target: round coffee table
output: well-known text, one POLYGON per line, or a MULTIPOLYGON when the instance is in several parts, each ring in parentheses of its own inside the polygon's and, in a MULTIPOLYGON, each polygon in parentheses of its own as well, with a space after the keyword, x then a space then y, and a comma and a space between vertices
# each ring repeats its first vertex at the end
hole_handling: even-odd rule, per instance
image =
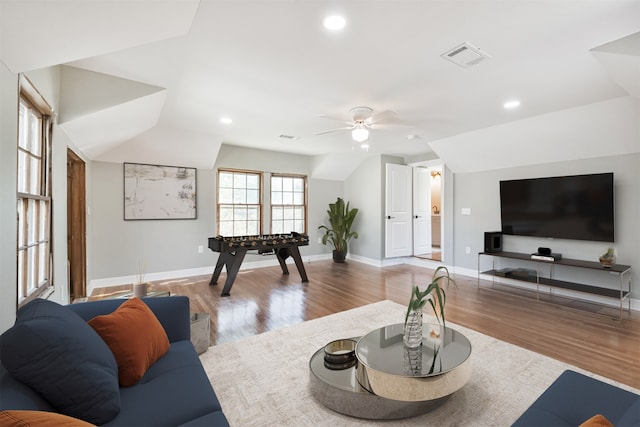
POLYGON ((430 411, 444 402, 453 393, 461 388, 469 380, 471 369, 470 363, 471 345, 466 336, 455 330, 435 325, 424 324, 423 344, 416 349, 408 349, 402 344, 403 324, 396 324, 377 329, 360 338, 356 347, 357 365, 343 370, 331 370, 324 365, 324 348, 319 349, 310 359, 310 390, 317 400, 331 409, 347 415, 370 419, 396 419, 414 416, 430 411), (430 336, 430 328, 438 329, 441 335, 437 339, 430 336))

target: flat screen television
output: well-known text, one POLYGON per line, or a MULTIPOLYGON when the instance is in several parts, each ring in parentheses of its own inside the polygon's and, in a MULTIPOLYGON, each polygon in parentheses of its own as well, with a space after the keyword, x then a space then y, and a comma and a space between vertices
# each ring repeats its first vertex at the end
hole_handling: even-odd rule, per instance
POLYGON ((500 200, 502 233, 508 235, 528 236, 593 241, 614 242, 614 173, 593 174, 500 181, 500 200))

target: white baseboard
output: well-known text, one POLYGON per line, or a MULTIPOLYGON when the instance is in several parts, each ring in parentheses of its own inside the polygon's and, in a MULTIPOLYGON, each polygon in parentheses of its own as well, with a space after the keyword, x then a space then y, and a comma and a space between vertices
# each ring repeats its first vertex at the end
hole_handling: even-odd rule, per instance
MULTIPOLYGON (((478 277, 477 270, 461 267, 450 266, 438 261, 412 257, 403 257, 380 260, 373 259, 356 255, 348 254, 347 259, 380 268, 394 265, 407 264, 432 269, 445 265, 451 273, 476 278, 478 277)), ((146 274, 145 278, 149 281, 158 281, 202 275, 212 275, 214 266, 146 274)), ((552 288, 554 294, 601 304, 613 307, 619 307, 619 302, 615 299, 600 297, 593 295, 556 288, 552 288)), ((86 294, 91 295, 92 291, 97 288, 134 283, 137 279, 136 275, 124 276, 90 280, 86 294)), ((271 257, 265 260, 244 263, 240 266, 240 271, 280 265, 275 257, 271 257)), ((496 277, 496 282, 531 290, 535 290, 537 286, 524 282, 496 277)), ((301 257, 305 263, 333 258, 331 254, 320 254, 318 255, 310 255, 301 257)), ((640 299, 630 298, 631 310, 640 311, 640 299)), ((540 286, 540 291, 549 293, 551 288, 544 286, 540 286)), ((481 275, 480 279, 493 280, 492 276, 481 275)), ((287 264, 293 264, 293 259, 288 259, 287 264)), ((624 308, 628 308, 628 304, 625 300, 624 308)))
MULTIPOLYGON (((205 267, 152 273, 145 274, 145 280, 150 281, 157 281, 204 275, 213 275, 214 265, 205 267)), ((96 279, 90 281, 87 291, 87 295, 91 295, 94 289, 111 286, 131 284, 135 283, 137 279, 137 275, 124 276, 96 279)), ((241 271, 259 268, 277 266, 279 265, 276 256, 261 261, 257 261, 242 263, 240 269, 241 271)), ((331 259, 331 254, 321 254, 317 255, 303 256, 303 262, 308 263, 320 260, 331 259)), ((287 264, 294 264, 293 259, 288 257, 287 264)))

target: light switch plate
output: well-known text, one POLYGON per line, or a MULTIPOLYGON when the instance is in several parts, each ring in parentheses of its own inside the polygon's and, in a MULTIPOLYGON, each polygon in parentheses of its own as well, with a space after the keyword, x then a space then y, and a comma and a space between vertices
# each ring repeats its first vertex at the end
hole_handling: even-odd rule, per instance
POLYGON ((471 215, 471 208, 461 208, 461 215, 471 215))

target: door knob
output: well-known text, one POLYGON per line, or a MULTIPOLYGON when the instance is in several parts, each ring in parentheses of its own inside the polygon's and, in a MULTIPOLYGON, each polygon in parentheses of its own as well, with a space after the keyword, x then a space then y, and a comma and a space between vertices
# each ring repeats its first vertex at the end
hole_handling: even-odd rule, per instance
POLYGON ((387 219, 391 219, 396 217, 388 216, 387 215, 387 219))

